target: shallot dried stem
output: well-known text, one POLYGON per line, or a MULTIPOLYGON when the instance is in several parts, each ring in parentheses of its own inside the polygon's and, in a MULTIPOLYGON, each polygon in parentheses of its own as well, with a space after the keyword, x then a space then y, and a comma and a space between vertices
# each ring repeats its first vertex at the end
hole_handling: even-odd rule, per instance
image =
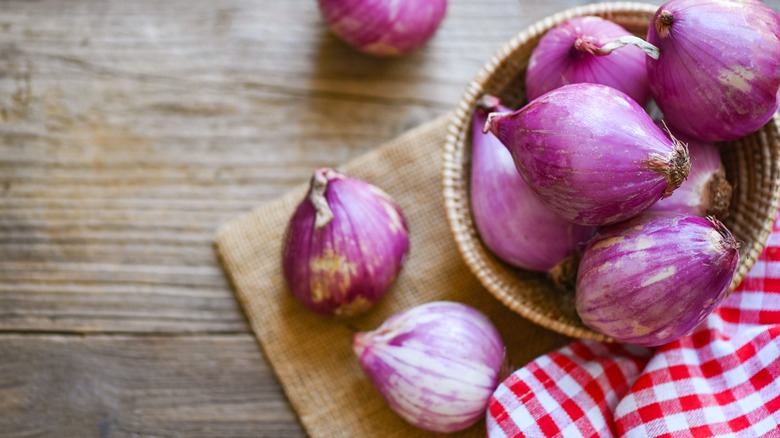
POLYGON ((495 111, 500 104, 500 99, 496 96, 485 94, 477 101, 476 105, 476 109, 481 111, 490 112, 495 111))
POLYGON ((316 210, 315 229, 320 229, 330 223, 333 218, 333 213, 329 205, 325 196, 328 186, 327 169, 320 169, 313 173, 311 183, 311 187, 309 195, 309 199, 316 210))
POLYGON ((659 49, 655 46, 642 39, 635 36, 625 36, 609 42, 600 47, 594 54, 601 56, 608 55, 613 51, 628 45, 633 45, 644 51, 647 55, 656 60, 659 59, 660 53, 659 49))
POLYGON ((731 232, 723 223, 713 216, 707 216, 706 218, 714 227, 723 238, 724 247, 733 250, 738 251, 741 246, 740 242, 736 240, 736 239, 731 232))

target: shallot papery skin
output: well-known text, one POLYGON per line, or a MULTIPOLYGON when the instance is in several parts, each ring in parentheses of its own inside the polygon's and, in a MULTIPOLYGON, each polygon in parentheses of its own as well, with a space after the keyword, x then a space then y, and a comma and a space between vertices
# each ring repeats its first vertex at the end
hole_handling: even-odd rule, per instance
POLYGON ((669 197, 660 200, 648 209, 648 211, 669 211, 705 217, 711 215, 722 218, 727 215, 732 193, 732 188, 726 177, 725 169, 717 146, 713 143, 696 140, 688 140, 678 137, 682 141, 687 144, 691 163, 691 169, 687 178, 669 197))
POLYGON ((481 99, 472 119, 472 146, 470 194, 472 215, 480 237, 487 247, 502 260, 516 267, 542 272, 565 269, 562 263, 575 253, 579 245, 585 243, 595 231, 592 227, 584 227, 565 220, 556 214, 540 201, 517 171, 511 155, 501 142, 491 133, 482 133, 489 111, 510 112, 510 108, 499 106, 497 98, 486 96, 481 99))
POLYGON ((659 60, 647 59, 647 65, 652 95, 672 128, 687 136, 713 142, 735 139, 754 132, 770 120, 778 107, 778 91, 780 87, 780 16, 758 0, 673 0, 659 7, 648 28, 647 41, 660 49, 659 60))
POLYGON ((489 398, 499 383, 499 375, 505 360, 505 346, 496 328, 488 318, 474 308, 460 303, 440 301, 419 305, 396 314, 388 319, 374 331, 357 333, 353 340, 353 348, 365 373, 394 411, 409 423, 432 432, 447 433, 465 429, 484 417, 489 398))
POLYGON ((384 57, 404 55, 417 49, 424 44, 434 35, 446 13, 447 0, 318 0, 322 15, 333 33, 355 49, 371 55, 384 57))
POLYGON ((640 106, 626 94, 605 85, 583 83, 564 86, 543 95, 514 113, 490 113, 486 127, 508 148, 520 173, 535 193, 548 207, 568 221, 587 226, 602 226, 630 219, 648 208, 662 197, 669 196, 687 176, 690 168, 687 151, 684 145, 667 137, 640 106))
POLYGON ((308 194, 297 207, 288 225, 283 246, 282 264, 284 277, 291 292, 308 309, 323 315, 351 316, 364 312, 382 298, 400 271, 409 249, 409 235, 406 221, 398 205, 382 190, 364 181, 346 176, 332 169, 322 168, 314 172, 308 194))
POLYGON ((548 31, 541 39, 531 54, 526 75, 526 95, 529 101, 535 99, 545 93, 564 85, 583 82, 604 84, 621 90, 643 106, 650 95, 645 59, 647 55, 636 46, 628 46, 607 54, 600 53, 600 48, 607 43, 632 34, 614 22, 593 16, 573 18, 548 31))
POLYGON ((586 247, 579 266, 576 293, 576 310, 585 325, 618 341, 645 346, 657 346, 676 340, 688 333, 708 315, 726 295, 736 270, 739 258, 738 244, 728 229, 716 219, 672 213, 646 213, 629 221, 603 228, 586 247))

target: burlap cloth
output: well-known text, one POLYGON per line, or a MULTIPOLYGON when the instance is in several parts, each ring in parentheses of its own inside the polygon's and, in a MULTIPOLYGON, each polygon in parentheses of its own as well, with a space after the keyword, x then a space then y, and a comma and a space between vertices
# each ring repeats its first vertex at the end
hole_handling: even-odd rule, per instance
MULTIPOLYGON (((347 174, 371 182, 388 192, 402 208, 408 221, 411 238, 410 255, 396 282, 380 304, 361 317, 347 321, 320 317, 309 312, 296 301, 286 289, 280 265, 282 236, 294 208, 306 194, 306 183, 282 197, 226 224, 217 233, 216 246, 225 269, 232 281, 256 337, 307 432, 314 437, 410 437, 431 435, 408 424, 392 412, 362 372, 351 348, 353 328, 361 331, 374 329, 393 313, 421 303, 437 300, 448 300, 466 303, 484 312, 497 326, 506 344, 512 365, 517 368, 538 356, 564 344, 569 339, 537 326, 508 310, 480 285, 460 257, 446 220, 440 177, 442 148, 448 120, 444 117, 426 124, 339 168, 347 174)), ((483 421, 455 436, 485 436, 485 426, 483 421)))

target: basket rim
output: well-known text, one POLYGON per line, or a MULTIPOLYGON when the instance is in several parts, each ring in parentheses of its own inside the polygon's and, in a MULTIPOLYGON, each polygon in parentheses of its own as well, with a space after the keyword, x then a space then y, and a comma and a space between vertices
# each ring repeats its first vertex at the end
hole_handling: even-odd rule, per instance
MULTIPOLYGON (((458 188, 468 184, 461 173, 462 164, 456 157, 463 153, 459 138, 468 130, 475 103, 485 92, 484 85, 512 54, 528 41, 539 37, 553 27, 573 17, 617 12, 654 14, 659 9, 657 5, 633 2, 608 2, 583 5, 567 9, 537 21, 527 28, 516 34, 499 48, 468 84, 452 114, 452 118, 449 124, 443 149, 442 172, 443 194, 447 219, 461 257, 472 272, 492 295, 517 314, 541 326, 569 337, 609 342, 614 342, 613 338, 584 327, 577 327, 556 319, 522 302, 505 291, 510 288, 503 280, 493 273, 486 262, 478 257, 474 248, 480 238, 472 239, 469 235, 473 230, 461 223, 462 216, 460 206, 471 201, 462 199, 458 188)), ((757 260, 771 232, 774 221, 764 221, 758 234, 760 238, 746 251, 747 260, 744 266, 736 273, 728 291, 734 290, 757 260)), ((776 212, 780 204, 780 177, 773 180, 772 206, 776 212)), ((774 123, 776 129, 780 132, 780 115, 776 114, 768 123, 774 123)), ((780 165, 780 154, 776 154, 771 164, 776 170, 780 165)))

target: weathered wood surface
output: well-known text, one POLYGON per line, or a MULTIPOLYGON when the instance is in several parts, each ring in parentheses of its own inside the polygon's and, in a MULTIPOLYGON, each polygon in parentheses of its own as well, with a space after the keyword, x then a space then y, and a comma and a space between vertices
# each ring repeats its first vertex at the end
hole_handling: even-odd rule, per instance
POLYGON ((220 224, 306 180, 313 167, 343 163, 412 127, 447 111, 490 53, 531 19, 555 9, 554 3, 528 16, 513 2, 453 2, 446 22, 433 44, 411 57, 384 61, 355 53, 334 39, 320 22, 315 0, 279 1, 53 1, 39 1, 0 1, 0 296, 0 329, 14 330, 234 332, 247 329, 211 248, 214 230, 220 224), (503 29, 490 23, 511 23, 503 29))
POLYGON ((304 436, 299 427, 268 367, 258 353, 254 338, 249 333, 237 336, 225 335, 173 337, 107 336, 4 335, 0 340, 0 435, 7 438, 40 436, 61 437, 90 437, 166 436, 211 437, 304 436))
MULTIPOLYGON (((222 223, 281 194, 306 179, 314 167, 336 165, 357 156, 412 127, 447 112, 486 59, 513 34, 540 18, 586 1, 451 0, 448 14, 437 36, 422 51, 402 59, 375 59, 356 53, 333 38, 320 22, 315 0, 103 0, 0 0, 0 436, 293 436, 303 434, 252 337, 212 248, 213 232, 222 223)), ((769 5, 780 11, 780 0, 770 0, 769 5)))

